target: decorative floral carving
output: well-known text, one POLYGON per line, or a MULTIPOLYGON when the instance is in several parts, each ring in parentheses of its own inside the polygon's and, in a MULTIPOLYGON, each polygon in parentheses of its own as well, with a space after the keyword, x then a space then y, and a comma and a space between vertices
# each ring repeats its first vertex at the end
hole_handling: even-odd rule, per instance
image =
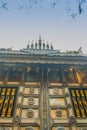
POLYGON ((15 116, 13 120, 13 124, 16 126, 18 126, 21 120, 19 116, 15 116))
POLYGON ((29 105, 33 105, 34 103, 34 99, 35 98, 31 97, 28 99, 28 103, 29 105))
POLYGON ((67 109, 68 107, 69 109, 72 107, 71 103, 68 103, 67 105, 67 109))
POLYGON ((69 119, 69 122, 71 126, 72 126, 76 125, 76 121, 77 122, 75 117, 71 116, 69 119))

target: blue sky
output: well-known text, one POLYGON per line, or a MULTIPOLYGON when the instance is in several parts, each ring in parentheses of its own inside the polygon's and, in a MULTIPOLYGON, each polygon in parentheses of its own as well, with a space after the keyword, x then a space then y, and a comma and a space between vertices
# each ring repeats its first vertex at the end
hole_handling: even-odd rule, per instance
MULTIPOLYGON (((59 5, 56 5, 54 9, 53 9, 49 3, 49 1, 43 0, 43 4, 41 1, 39 5, 40 6, 38 6, 34 4, 32 5, 32 9, 29 9, 29 6, 25 3, 29 0, 22 1, 22 3, 19 2, 15 0, 8 0, 10 1, 8 6, 9 8, 8 10, 1 8, 0 9, 0 46, 1 48, 6 47, 6 48, 11 47, 13 47, 13 49, 20 49, 25 48, 28 43, 28 41, 31 41, 31 43, 33 39, 35 42, 38 38, 40 34, 42 38, 47 44, 47 41, 52 42, 54 46, 54 48, 62 51, 69 50, 78 50, 80 46, 81 47, 83 48, 83 52, 87 54, 87 12, 86 8, 82 14, 83 15, 77 16, 74 20, 71 16, 72 13, 75 13, 78 11, 78 8, 74 7, 77 6, 75 2, 74 4, 74 0, 73 1, 70 5, 72 12, 67 13, 66 8, 68 8, 67 5, 66 6, 64 2, 59 3, 59 5), (21 7, 23 6, 23 9, 21 10, 18 9, 21 7)), ((2 6, 0 3, 0 7, 2 7, 2 6)), ((85 9, 87 6, 87 4, 85 8, 84 6, 85 9)), ((39 1, 41 0, 37 0, 39 1)), ((63 1, 65 0, 61 0, 63 1)))

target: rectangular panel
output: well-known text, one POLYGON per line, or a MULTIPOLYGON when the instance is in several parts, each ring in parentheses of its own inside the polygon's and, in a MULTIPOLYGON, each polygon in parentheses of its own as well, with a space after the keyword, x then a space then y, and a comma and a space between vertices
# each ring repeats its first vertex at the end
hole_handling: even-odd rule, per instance
POLYGON ((0 66, 0 81, 4 81, 6 77, 8 69, 8 67, 6 66, 0 66))
POLYGON ((51 98, 49 99, 50 105, 51 106, 65 106, 65 102, 64 98, 51 98))
POLYGON ((8 81, 12 82, 12 81, 16 82, 20 82, 21 80, 22 75, 23 71, 23 68, 22 67, 14 66, 13 68, 12 66, 9 70, 9 72, 8 81))
POLYGON ((39 104, 39 98, 30 97, 28 98, 24 98, 23 101, 23 105, 29 105, 27 106, 32 105, 38 106, 39 104))
POLYGON ((0 87, 0 116, 3 117, 12 117, 14 113, 14 109, 16 97, 17 91, 17 87, 11 87, 13 88, 9 87, 0 87))
POLYGON ((30 119, 33 118, 39 118, 39 113, 38 109, 23 109, 22 112, 22 116, 20 117, 29 119, 30 117, 30 119))
POLYGON ((50 112, 51 117, 54 119, 56 118, 57 119, 63 118, 67 118, 67 110, 65 109, 51 109, 50 112))
POLYGON ((53 86, 53 88, 51 89, 49 89, 49 95, 63 95, 63 90, 64 89, 60 88, 53 86))
POLYGON ((40 89, 35 87, 29 86, 30 87, 26 87, 24 91, 24 94, 39 94, 40 89))
POLYGON ((70 88, 70 92, 73 105, 74 113, 75 111, 75 116, 78 118, 86 118, 87 116, 87 88, 70 88))
POLYGON ((76 81, 74 69, 71 67, 67 68, 64 68, 63 73, 64 73, 64 77, 66 81, 66 82, 71 83, 76 83, 78 81, 76 81))

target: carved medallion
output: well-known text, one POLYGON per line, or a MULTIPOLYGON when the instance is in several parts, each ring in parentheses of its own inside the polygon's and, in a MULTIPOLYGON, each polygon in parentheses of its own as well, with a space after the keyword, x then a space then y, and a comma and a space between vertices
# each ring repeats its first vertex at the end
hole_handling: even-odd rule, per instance
POLYGON ((57 117, 61 117, 62 116, 62 112, 61 109, 57 109, 56 111, 56 115, 57 117))
POLYGON ((34 98, 30 97, 28 100, 28 104, 31 105, 35 104, 34 103, 34 98))
POLYGON ((21 121, 19 116, 15 116, 13 120, 13 124, 16 126, 18 126, 20 122, 21 121))
POLYGON ((32 109, 28 109, 27 116, 28 118, 32 118, 34 115, 34 113, 32 109))

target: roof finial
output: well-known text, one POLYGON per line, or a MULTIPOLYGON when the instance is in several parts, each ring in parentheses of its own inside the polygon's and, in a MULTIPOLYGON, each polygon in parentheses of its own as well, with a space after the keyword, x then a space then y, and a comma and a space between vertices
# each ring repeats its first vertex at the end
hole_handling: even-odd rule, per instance
POLYGON ((82 54, 83 53, 82 48, 81 46, 78 50, 78 53, 82 54))
POLYGON ((36 39, 35 45, 35 49, 37 49, 37 41, 36 39))
POLYGON ((32 39, 31 49, 34 49, 34 46, 33 41, 32 39))
POLYGON ((41 36, 39 36, 39 49, 41 49, 42 39, 41 41, 41 36))
POLYGON ((53 50, 53 46, 51 42, 51 50, 53 50))
POLYGON ((27 46, 27 49, 29 49, 29 43, 27 46))
POLYGON ((47 40, 47 51, 49 49, 49 45, 47 40))
POLYGON ((45 43, 43 39, 43 49, 45 49, 45 43))
POLYGON ((30 41, 28 41, 27 48, 28 49, 29 49, 29 45, 30 41))

